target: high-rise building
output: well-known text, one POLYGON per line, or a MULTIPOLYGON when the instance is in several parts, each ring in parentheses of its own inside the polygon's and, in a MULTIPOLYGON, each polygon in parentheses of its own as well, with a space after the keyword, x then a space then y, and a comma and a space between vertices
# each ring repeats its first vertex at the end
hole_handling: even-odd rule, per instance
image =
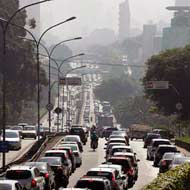
MULTIPOLYGON (((33 31, 36 36, 38 36, 40 32, 40 4, 36 5, 35 5, 31 7, 29 7, 26 9, 27 15, 27 21, 28 21, 33 18, 35 19, 36 23, 36 27, 33 31)), ((34 3, 40 1, 38 0, 19 0, 20 6, 21 7, 26 6, 26 5, 34 3)))
POLYGON ((175 0, 175 6, 190 6, 190 0, 175 0))
POLYGON ((130 36, 130 13, 129 0, 125 0, 124 2, 119 5, 119 40, 122 41, 130 36))

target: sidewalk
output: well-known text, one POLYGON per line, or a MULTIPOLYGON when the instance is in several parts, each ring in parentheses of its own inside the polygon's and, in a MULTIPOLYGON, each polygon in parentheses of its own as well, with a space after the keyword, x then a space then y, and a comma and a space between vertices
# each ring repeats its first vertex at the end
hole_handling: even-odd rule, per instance
POLYGON ((183 148, 177 146, 177 149, 186 156, 190 157, 190 152, 186 150, 183 148))

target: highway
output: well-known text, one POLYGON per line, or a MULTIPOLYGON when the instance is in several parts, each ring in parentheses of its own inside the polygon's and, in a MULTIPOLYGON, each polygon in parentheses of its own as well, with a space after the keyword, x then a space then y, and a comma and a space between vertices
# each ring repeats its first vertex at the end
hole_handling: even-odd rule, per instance
MULTIPOLYGON (((10 164, 9 163, 16 160, 17 159, 18 159, 28 151, 32 146, 35 142, 37 140, 31 139, 25 139, 23 140, 22 141, 22 148, 19 150, 13 150, 6 154, 6 164, 10 164)), ((0 156, 0 167, 2 167, 2 153, 0 156)))

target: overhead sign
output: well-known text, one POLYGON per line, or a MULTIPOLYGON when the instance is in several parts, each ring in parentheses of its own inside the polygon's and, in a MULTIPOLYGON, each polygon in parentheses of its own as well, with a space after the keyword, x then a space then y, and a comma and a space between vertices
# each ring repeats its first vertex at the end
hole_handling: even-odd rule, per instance
POLYGON ((3 153, 8 153, 9 151, 9 142, 5 141, 0 141, 0 152, 3 153))
POLYGON ((150 81, 146 82, 146 89, 153 89, 157 90, 158 89, 169 89, 169 81, 150 81))
POLYGON ((81 78, 77 77, 68 77, 66 78, 61 78, 60 81, 60 85, 65 85, 76 86, 80 86, 82 82, 81 83, 81 78))

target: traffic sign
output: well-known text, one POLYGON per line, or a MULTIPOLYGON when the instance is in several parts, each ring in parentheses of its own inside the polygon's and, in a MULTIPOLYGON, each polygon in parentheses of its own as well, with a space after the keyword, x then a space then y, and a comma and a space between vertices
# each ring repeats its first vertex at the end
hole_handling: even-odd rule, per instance
POLYGON ((61 78, 59 82, 61 86, 62 85, 66 85, 75 86, 80 86, 82 84, 81 79, 82 78, 76 77, 69 77, 71 78, 68 77, 66 78, 61 78))
POLYGON ((146 87, 146 89, 152 89, 156 90, 163 89, 168 89, 169 87, 169 81, 147 81, 145 85, 146 87))
POLYGON ((52 111, 54 107, 53 104, 50 103, 46 105, 46 109, 49 111, 52 111))
POLYGON ((0 141, 0 152, 3 153, 8 153, 9 151, 9 142, 7 141, 0 141))
POLYGON ((54 111, 57 115, 58 114, 62 113, 62 109, 58 107, 57 108, 56 107, 54 111))
POLYGON ((182 110, 183 107, 181 103, 180 102, 176 104, 176 108, 178 111, 182 110))

